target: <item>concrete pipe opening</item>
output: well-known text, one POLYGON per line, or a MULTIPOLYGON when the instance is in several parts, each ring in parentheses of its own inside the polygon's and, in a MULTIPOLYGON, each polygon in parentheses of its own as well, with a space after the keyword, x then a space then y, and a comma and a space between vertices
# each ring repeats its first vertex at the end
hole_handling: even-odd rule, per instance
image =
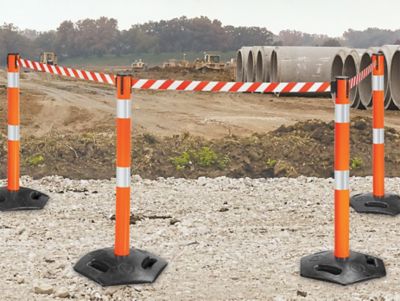
MULTIPOLYGON (((343 75, 347 76, 350 78, 354 77, 357 73, 357 69, 355 60, 353 56, 349 54, 346 58, 345 63, 344 61, 343 75)), ((353 107, 357 105, 357 88, 355 87, 349 91, 349 101, 351 106, 353 107)))
POLYGON ((251 50, 248 55, 247 66, 247 80, 245 81, 252 82, 254 81, 255 74, 254 71, 254 50, 251 50))
POLYGON ((255 74, 256 72, 255 81, 258 82, 263 82, 265 77, 265 57, 264 52, 263 50, 259 50, 257 54, 256 65, 256 69, 255 74))
POLYGON ((237 62, 236 69, 236 81, 238 82, 242 82, 243 80, 243 54, 242 50, 240 50, 237 52, 236 61, 237 62))
POLYGON ((391 80, 390 75, 392 74, 391 70, 392 62, 393 57, 396 51, 400 49, 398 45, 385 45, 379 48, 379 52, 383 53, 383 54, 385 58, 384 81, 385 91, 385 109, 396 109, 397 107, 394 103, 392 96, 391 86, 390 84, 391 80))
POLYGON ((337 76, 341 76, 343 71, 343 60, 341 56, 339 54, 335 56, 332 63, 331 74, 331 80, 333 81, 335 80, 337 76))
POLYGON ((390 92, 389 79, 388 77, 389 73, 388 67, 390 63, 385 54, 385 62, 384 75, 385 99, 385 109, 393 109, 394 107, 392 103, 391 90, 390 92))
POLYGON ((396 50, 392 58, 391 68, 390 69, 390 92, 391 90, 392 99, 394 103, 397 108, 400 108, 400 50, 396 50))
MULTIPOLYGON (((359 92, 360 100, 364 107, 367 107, 372 105, 372 74, 370 74, 363 80, 362 80, 358 87, 359 88, 359 92)), ((371 55, 368 51, 362 55, 360 63, 360 71, 361 71, 368 67, 372 62, 371 55)))
POLYGON ((278 82, 278 76, 277 72, 278 66, 277 67, 278 63, 277 52, 274 50, 273 49, 271 56, 270 67, 270 76, 271 82, 278 82))
POLYGON ((385 89, 385 109, 389 109, 393 108, 392 101, 392 94, 390 90, 389 83, 388 61, 388 60, 385 55, 385 77, 384 81, 385 89))

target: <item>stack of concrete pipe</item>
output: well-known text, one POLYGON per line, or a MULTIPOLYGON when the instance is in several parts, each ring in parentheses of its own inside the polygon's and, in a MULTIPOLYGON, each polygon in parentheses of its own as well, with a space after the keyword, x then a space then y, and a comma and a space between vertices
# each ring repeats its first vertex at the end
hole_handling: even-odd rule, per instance
MULTIPOLYGON (((352 77, 371 64, 371 57, 373 53, 380 52, 384 54, 387 68, 385 70, 385 109, 400 109, 400 47, 397 45, 385 45, 381 47, 374 47, 367 49, 353 49, 345 47, 292 47, 270 46, 254 46, 242 47, 237 53, 237 61, 236 80, 243 82, 321 82, 334 80, 336 76, 343 75, 352 77)), ((363 109, 372 105, 372 95, 371 74, 358 86, 352 89, 349 96, 352 107, 363 109)))

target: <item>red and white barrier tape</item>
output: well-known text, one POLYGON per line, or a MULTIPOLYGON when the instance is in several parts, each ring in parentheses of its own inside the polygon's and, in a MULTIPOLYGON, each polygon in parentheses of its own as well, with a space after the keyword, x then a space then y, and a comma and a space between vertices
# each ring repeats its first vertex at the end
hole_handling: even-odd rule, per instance
MULTIPOLYGON (((208 81, 171 80, 134 79, 132 80, 132 89, 153 90, 184 91, 224 92, 235 92, 239 93, 243 92, 270 93, 330 93, 330 82, 300 82, 278 83, 244 82, 230 82, 208 81)), ((59 66, 55 66, 32 61, 25 59, 18 60, 20 67, 32 69, 36 71, 44 72, 73 78, 97 82, 110 84, 114 85, 115 81, 115 76, 110 74, 81 70, 59 66)))
POLYGON ((371 64, 361 71, 355 76, 349 79, 349 89, 351 89, 358 85, 359 84, 372 73, 373 69, 373 64, 371 64))
POLYGON ((69 68, 56 65, 43 64, 38 62, 32 61, 25 59, 19 59, 18 63, 20 67, 31 69, 37 71, 49 73, 68 77, 90 81, 92 81, 100 83, 104 83, 114 85, 115 79, 114 75, 96 72, 82 70, 69 68))
POLYGON ((161 80, 139 79, 133 79, 133 88, 136 89, 155 90, 190 91, 217 92, 245 92, 268 93, 323 93, 330 92, 330 82, 298 82, 282 83, 240 82, 228 82, 206 81, 173 80, 161 80))

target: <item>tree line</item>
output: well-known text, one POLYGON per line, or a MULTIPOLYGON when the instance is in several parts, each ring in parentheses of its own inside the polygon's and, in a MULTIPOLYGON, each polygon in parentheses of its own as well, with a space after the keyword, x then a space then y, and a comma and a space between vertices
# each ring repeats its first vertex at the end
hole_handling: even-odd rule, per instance
MULTIPOLYGON (((41 32, 31 29, 19 30, 14 24, 5 24, 0 27, 0 53, 20 52, 24 57, 37 58, 42 51, 55 51, 60 58, 112 55, 120 55, 138 53, 182 52, 187 51, 225 51, 236 50, 245 45, 277 45, 300 46, 345 46, 361 48, 391 44, 400 42, 400 30, 384 30, 376 28, 369 28, 363 31, 358 31, 350 29, 344 33, 342 37, 334 38, 324 35, 309 34, 293 30, 283 30, 276 35, 264 27, 248 27, 224 25, 219 20, 212 20, 206 17, 189 18, 185 17, 133 25, 127 30, 119 30, 117 19, 102 17, 97 19, 86 19, 75 22, 67 21, 62 22, 56 30, 41 32)), ((0 63, 5 64, 4 54, 0 59, 0 63)))

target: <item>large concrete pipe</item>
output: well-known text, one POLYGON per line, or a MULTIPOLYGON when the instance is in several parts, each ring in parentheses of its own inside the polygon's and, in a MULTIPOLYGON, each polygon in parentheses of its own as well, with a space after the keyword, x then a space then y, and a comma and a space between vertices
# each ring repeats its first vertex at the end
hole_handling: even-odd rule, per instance
POLYGON ((384 54, 385 60, 385 72, 384 76, 385 94, 385 109, 396 109, 396 107, 392 99, 391 92, 390 82, 391 80, 390 76, 391 74, 391 67, 392 61, 394 54, 398 49, 399 45, 385 45, 378 49, 384 54))
MULTIPOLYGON (((352 49, 345 59, 343 70, 343 75, 347 76, 351 78, 358 74, 360 66, 361 56, 365 51, 366 50, 360 49, 352 49)), ((365 109, 365 108, 361 102, 360 99, 358 91, 358 87, 357 86, 353 88, 352 88, 349 93, 349 100, 352 107, 361 109, 365 109)))
POLYGON ((259 50, 257 54, 256 65, 256 71, 255 81, 258 82, 269 82, 270 80, 270 61, 272 52, 274 48, 275 47, 269 46, 262 46, 259 50))
POLYGON ((242 82, 246 81, 247 63, 249 52, 251 49, 251 47, 242 47, 242 48, 238 50, 237 54, 236 63, 237 61, 236 70, 236 81, 238 82, 242 82))
POLYGON ((256 73, 256 65, 257 55, 259 51, 261 48, 261 46, 252 46, 250 50, 248 55, 247 66, 247 74, 246 81, 250 82, 254 82, 255 81, 256 73))
POLYGON ((391 93, 392 100, 395 106, 399 109, 400 109, 400 48, 398 48, 394 53, 392 59, 390 69, 390 74, 389 76, 390 80, 389 84, 391 93))
POLYGON ((337 76, 341 76, 343 72, 343 70, 344 60, 340 54, 336 54, 332 62, 331 73, 331 81, 333 81, 335 80, 337 76))
POLYGON ((332 76, 332 64, 335 56, 342 47, 276 47, 271 54, 271 81, 276 82, 315 82, 330 81, 332 76))
POLYGON ((339 49, 335 56, 334 57, 332 62, 331 73, 331 81, 333 81, 335 80, 337 76, 342 76, 343 74, 343 70, 344 62, 348 54, 349 54, 351 50, 352 49, 343 47, 344 48, 339 49))
MULTIPOLYGON (((360 100, 364 107, 368 107, 372 105, 372 73, 362 81, 361 82, 358 87, 359 91, 360 100)), ((375 47, 371 47, 362 54, 360 64, 360 69, 358 70, 363 70, 367 67, 372 63, 372 54, 379 52, 379 48, 375 47)))

